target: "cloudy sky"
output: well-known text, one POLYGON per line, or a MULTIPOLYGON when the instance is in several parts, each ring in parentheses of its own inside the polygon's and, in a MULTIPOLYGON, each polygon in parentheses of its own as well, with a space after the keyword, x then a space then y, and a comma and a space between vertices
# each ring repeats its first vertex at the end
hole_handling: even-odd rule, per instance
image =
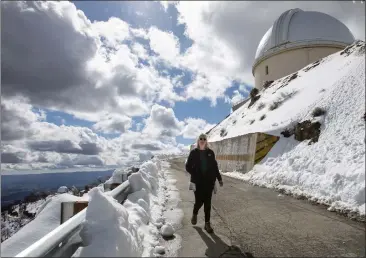
POLYGON ((246 97, 253 84, 251 69, 257 45, 263 35, 282 12, 292 8, 320 11, 332 15, 347 25, 357 39, 365 39, 365 5, 358 1, 296 2, 292 1, 270 2, 259 1, 253 2, 149 2, 89 2, 85 1, 67 2, 6 2, 2 1, 1 56, 2 87, 1 100, 1 166, 3 170, 75 169, 89 167, 109 167, 129 165, 133 162, 142 161, 157 153, 177 153, 186 149, 199 133, 205 132, 229 114, 232 103, 246 97))

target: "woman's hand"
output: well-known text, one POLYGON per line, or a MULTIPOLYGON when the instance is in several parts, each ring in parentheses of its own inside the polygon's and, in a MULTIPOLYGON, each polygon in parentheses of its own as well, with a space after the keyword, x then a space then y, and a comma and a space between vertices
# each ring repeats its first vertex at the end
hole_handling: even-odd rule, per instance
POLYGON ((223 181, 219 181, 220 188, 221 187, 223 186, 223 181))

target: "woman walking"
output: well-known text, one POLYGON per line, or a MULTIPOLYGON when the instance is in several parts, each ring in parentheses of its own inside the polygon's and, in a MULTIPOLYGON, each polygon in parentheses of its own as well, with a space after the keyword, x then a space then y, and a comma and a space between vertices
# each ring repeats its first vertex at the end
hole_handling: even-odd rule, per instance
POLYGON ((196 226, 197 221, 197 217, 199 209, 204 205, 205 223, 204 229, 209 233, 214 233, 210 223, 211 204, 212 194, 214 189, 216 178, 219 182, 220 186, 223 186, 222 178, 220 174, 214 152, 208 146, 207 141, 207 137, 205 134, 201 134, 197 141, 197 146, 190 153, 186 163, 186 170, 191 176, 191 183, 195 184, 195 201, 191 223, 196 226))

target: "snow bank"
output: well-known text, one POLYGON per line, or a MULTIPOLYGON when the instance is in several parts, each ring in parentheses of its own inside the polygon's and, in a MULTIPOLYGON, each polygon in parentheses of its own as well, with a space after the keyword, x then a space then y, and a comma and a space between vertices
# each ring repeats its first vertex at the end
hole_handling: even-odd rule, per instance
POLYGON ((41 205, 41 209, 34 208, 38 213, 36 217, 30 222, 23 227, 10 238, 1 243, 1 257, 11 257, 16 255, 47 234, 60 225, 60 211, 61 203, 65 202, 87 200, 87 196, 82 198, 83 197, 77 197, 66 193, 54 196, 46 201, 41 205))
MULTIPOLYGON (((140 170, 128 178, 133 193, 129 194, 125 202, 121 205, 100 187, 95 187, 82 197, 77 197, 66 193, 54 196, 39 206, 30 209, 39 213, 35 219, 20 230, 12 237, 2 243, 2 256, 14 256, 32 244, 57 227, 60 222, 60 202, 88 200, 89 204, 86 213, 86 217, 80 235, 87 246, 79 248, 73 257, 89 257, 93 256, 104 257, 148 257, 160 255, 165 253, 165 247, 160 243, 161 239, 160 229, 165 226, 167 220, 169 220, 169 235, 174 234, 178 224, 177 218, 182 218, 176 214, 183 213, 176 210, 179 201, 177 193, 170 192, 174 187, 173 182, 166 178, 166 170, 162 170, 161 161, 156 158, 141 165, 140 170), (175 214, 176 225, 163 215, 168 217, 175 214), (172 202, 177 204, 173 207, 166 204, 172 202)), ((175 245, 177 249, 180 245, 175 245)))
POLYGON ((146 163, 142 164, 139 171, 133 174, 128 178, 132 192, 127 198, 122 206, 112 198, 97 189, 92 190, 90 202, 86 214, 86 220, 83 227, 81 235, 87 246, 81 248, 75 253, 73 257, 85 257, 89 256, 110 257, 150 257, 165 251, 159 244, 160 235, 158 230, 166 220, 162 217, 166 200, 161 198, 161 193, 167 183, 164 179, 164 174, 161 169, 160 161, 156 159, 145 162, 146 163))
POLYGON ((113 173, 111 177, 104 183, 107 184, 113 184, 117 183, 120 184, 127 180, 128 174, 127 176, 128 172, 126 169, 116 169, 113 173))
POLYGON ((182 227, 182 220, 184 215, 183 210, 179 208, 180 200, 181 202, 179 191, 176 186, 176 179, 174 179, 174 170, 172 171, 170 167, 170 163, 166 161, 161 162, 162 173, 162 177, 159 177, 159 185, 161 185, 161 191, 158 192, 159 201, 164 204, 162 211, 162 216, 160 220, 156 221, 161 224, 160 230, 161 234, 168 238, 168 241, 164 241, 165 247, 165 253, 166 257, 178 257, 178 251, 181 247, 182 239, 180 235, 175 233, 178 230, 182 227), (174 232, 174 238, 173 239, 170 237, 172 233, 172 228, 174 232))
POLYGON ((330 210, 355 213, 365 216, 365 121, 363 117, 365 113, 365 46, 363 42, 349 49, 351 53, 349 56, 336 53, 321 60, 319 65, 307 71, 306 67, 297 73, 298 77, 284 86, 284 78, 277 80, 267 89, 260 92, 261 98, 249 109, 247 103, 237 110, 209 134, 210 141, 214 141, 254 132, 266 132, 282 137, 263 160, 248 173, 244 175, 236 172, 225 174, 246 180, 258 185, 280 189, 287 193, 306 197, 314 201, 328 205, 330 210), (317 143, 308 146, 308 141, 298 142, 292 138, 283 138, 280 132, 289 125, 307 120, 312 120, 312 112, 317 106, 326 110, 326 114, 316 119, 322 123, 320 136, 317 143), (283 101, 278 107, 271 111, 268 107, 276 101, 283 101), (228 133, 226 137, 220 137, 220 131, 224 127, 228 133), (263 114, 267 114, 265 120, 257 121, 263 114), (259 109, 262 102, 266 107, 259 109), (251 120, 255 120, 254 124, 250 124, 251 120))
POLYGON ((136 239, 138 235, 134 227, 129 222, 129 214, 125 207, 119 204, 113 197, 104 194, 97 188, 95 188, 90 191, 90 202, 86 211, 86 220, 80 234, 83 241, 88 246, 81 249, 79 256, 84 257, 98 256, 101 257, 136 257, 141 255, 139 251, 136 239), (104 232, 108 232, 108 236, 102 233, 104 232))

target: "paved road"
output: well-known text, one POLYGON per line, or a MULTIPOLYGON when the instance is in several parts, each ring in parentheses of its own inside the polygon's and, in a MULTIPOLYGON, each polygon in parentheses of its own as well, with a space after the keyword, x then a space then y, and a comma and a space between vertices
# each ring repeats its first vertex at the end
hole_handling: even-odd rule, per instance
POLYGON ((170 162, 172 171, 177 181, 176 185, 180 192, 181 201, 180 206, 184 213, 183 226, 177 232, 182 238, 182 247, 178 252, 179 257, 259 257, 327 257, 331 256, 356 257, 365 256, 365 223, 352 221, 339 215, 332 213, 321 207, 313 205, 305 201, 292 198, 288 196, 282 196, 272 190, 253 186, 242 181, 227 177, 223 177, 224 185, 213 198, 212 224, 216 234, 211 236, 204 231, 203 207, 200 211, 197 226, 191 226, 190 221, 194 199, 193 193, 188 190, 189 175, 184 169, 184 159, 175 159, 170 162), (231 256, 227 250, 229 246, 235 246, 240 248, 240 252, 235 250, 231 251, 231 256))

